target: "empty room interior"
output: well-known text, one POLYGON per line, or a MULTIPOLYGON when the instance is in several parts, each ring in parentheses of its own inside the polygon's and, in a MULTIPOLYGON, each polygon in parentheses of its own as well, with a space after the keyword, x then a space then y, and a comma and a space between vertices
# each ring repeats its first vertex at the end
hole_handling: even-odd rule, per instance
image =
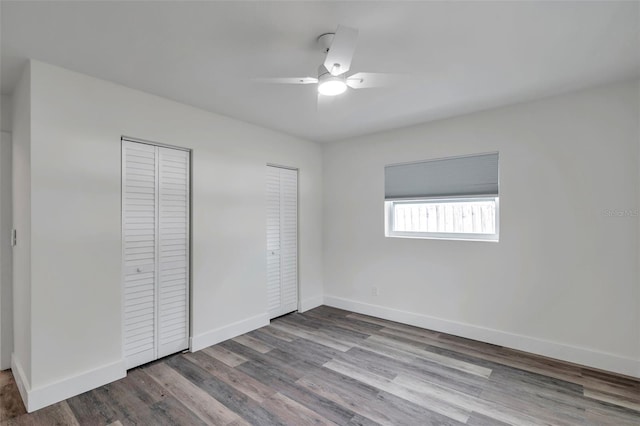
POLYGON ((0 425, 513 425, 640 425, 640 1, 0 1, 1 144, 0 173, 0 425))

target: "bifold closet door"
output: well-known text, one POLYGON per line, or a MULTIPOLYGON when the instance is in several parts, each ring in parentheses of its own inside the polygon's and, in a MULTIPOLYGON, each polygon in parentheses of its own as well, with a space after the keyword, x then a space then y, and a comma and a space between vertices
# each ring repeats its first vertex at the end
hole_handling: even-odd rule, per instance
POLYGON ((159 299, 158 308, 158 357, 162 357, 188 348, 189 324, 189 152, 159 147, 159 172, 158 209, 159 213, 158 252, 159 271, 158 276, 159 299))
POLYGON ((124 352, 127 368, 131 368, 175 352, 188 348, 189 320, 189 156, 188 152, 123 140, 123 251, 124 273, 123 305, 124 315, 124 352))
POLYGON ((156 313, 156 295, 157 195, 156 185, 157 171, 156 150, 154 146, 123 141, 123 231, 124 295, 123 299, 124 321, 124 352, 127 369, 156 359, 155 329, 156 313))
POLYGON ((298 174, 296 170, 267 166, 267 286, 268 308, 270 319, 294 311, 298 309, 298 273, 297 269, 298 257, 297 230, 297 201, 298 197, 297 182, 298 174))

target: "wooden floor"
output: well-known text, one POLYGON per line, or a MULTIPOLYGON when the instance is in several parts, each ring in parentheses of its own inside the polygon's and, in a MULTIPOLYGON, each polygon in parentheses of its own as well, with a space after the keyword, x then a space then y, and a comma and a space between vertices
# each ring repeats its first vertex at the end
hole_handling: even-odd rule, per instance
POLYGON ((102 425, 113 424, 176 425, 265 425, 280 424, 297 425, 320 424, 361 425, 608 425, 640 425, 640 381, 630 379, 491 345, 326 307, 321 307, 302 314, 292 314, 275 320, 268 326, 195 353, 178 354, 130 371, 126 378, 30 414, 25 414, 10 372, 0 374, 1 424, 36 425, 102 425))

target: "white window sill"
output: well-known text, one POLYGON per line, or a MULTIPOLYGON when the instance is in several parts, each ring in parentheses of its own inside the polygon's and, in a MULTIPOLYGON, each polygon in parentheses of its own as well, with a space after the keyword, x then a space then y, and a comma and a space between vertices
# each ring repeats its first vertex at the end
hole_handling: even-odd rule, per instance
POLYGON ((395 232, 385 235, 385 237, 390 238, 420 239, 440 240, 463 241, 486 242, 491 242, 495 243, 499 242, 499 235, 477 234, 453 234, 419 233, 407 233, 395 232))

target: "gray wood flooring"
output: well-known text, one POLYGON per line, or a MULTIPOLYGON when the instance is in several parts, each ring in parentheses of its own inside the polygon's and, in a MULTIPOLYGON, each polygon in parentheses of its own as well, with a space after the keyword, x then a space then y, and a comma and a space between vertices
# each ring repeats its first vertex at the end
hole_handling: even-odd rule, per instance
POLYGON ((323 306, 303 314, 291 314, 272 321, 271 325, 194 353, 178 354, 129 371, 126 378, 30 414, 25 414, 10 372, 0 373, 0 419, 2 424, 31 425, 127 425, 131 424, 152 425, 325 425, 512 425, 640 425, 640 381, 508 349, 323 306))

